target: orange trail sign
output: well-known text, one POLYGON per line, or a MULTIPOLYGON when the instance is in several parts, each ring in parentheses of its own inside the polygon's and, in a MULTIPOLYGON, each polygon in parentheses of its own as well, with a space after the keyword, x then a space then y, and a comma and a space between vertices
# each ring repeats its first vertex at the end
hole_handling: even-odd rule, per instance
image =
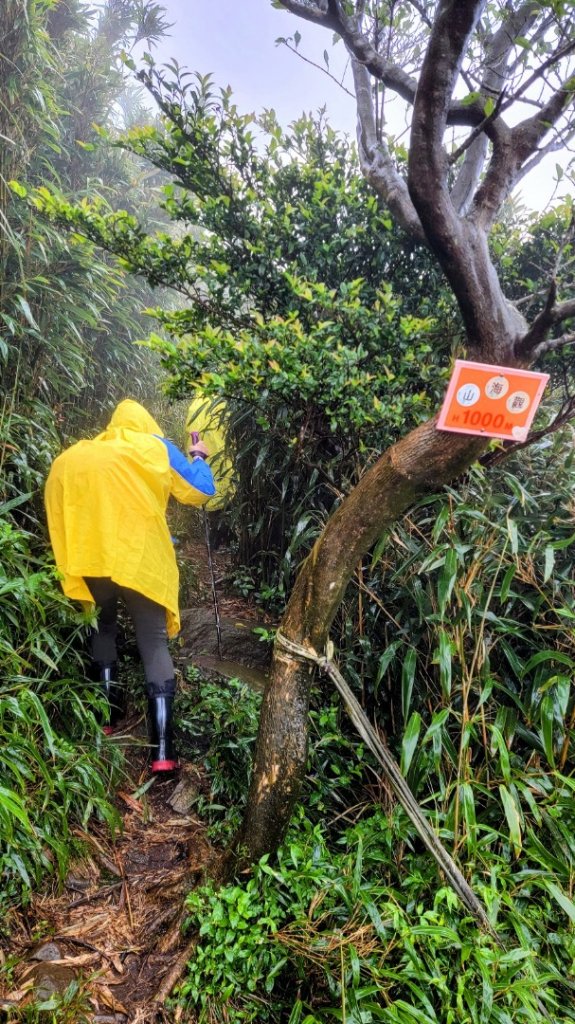
POLYGON ((514 441, 526 441, 530 426, 549 378, 547 374, 462 360, 456 360, 454 369, 437 423, 437 429, 468 434, 489 436, 514 441))

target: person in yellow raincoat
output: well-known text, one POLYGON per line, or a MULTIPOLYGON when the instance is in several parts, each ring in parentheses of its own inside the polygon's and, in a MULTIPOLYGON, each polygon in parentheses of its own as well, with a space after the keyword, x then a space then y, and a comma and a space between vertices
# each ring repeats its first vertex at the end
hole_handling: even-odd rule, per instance
POLYGON ((198 438, 190 463, 183 453, 165 437, 157 423, 141 404, 129 399, 119 403, 105 431, 92 440, 81 440, 54 459, 46 484, 45 501, 50 538, 65 595, 98 607, 98 628, 92 635, 93 674, 102 684, 109 701, 111 726, 121 717, 123 701, 116 670, 116 625, 118 597, 122 598, 134 623, 136 638, 145 673, 150 709, 153 771, 169 771, 177 767, 172 738, 172 708, 175 691, 175 674, 167 640, 179 631, 178 589, 179 581, 177 564, 165 514, 170 494, 184 504, 202 506, 216 493, 212 473, 205 460, 206 448, 198 438))
POLYGON ((199 390, 189 406, 186 418, 186 431, 189 436, 192 449, 194 435, 199 434, 207 450, 207 459, 216 477, 216 494, 205 503, 207 511, 220 510, 225 506, 234 493, 233 465, 228 453, 226 430, 226 402, 221 399, 211 399, 199 390))

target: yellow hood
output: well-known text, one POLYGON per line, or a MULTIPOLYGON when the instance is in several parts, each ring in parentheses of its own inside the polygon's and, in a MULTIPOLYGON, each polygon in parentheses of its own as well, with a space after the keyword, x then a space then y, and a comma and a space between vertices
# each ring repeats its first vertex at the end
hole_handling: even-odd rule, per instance
POLYGON ((161 437, 165 435, 155 420, 141 404, 131 399, 127 399, 120 402, 116 408, 105 432, 112 430, 124 429, 137 432, 153 434, 161 437))

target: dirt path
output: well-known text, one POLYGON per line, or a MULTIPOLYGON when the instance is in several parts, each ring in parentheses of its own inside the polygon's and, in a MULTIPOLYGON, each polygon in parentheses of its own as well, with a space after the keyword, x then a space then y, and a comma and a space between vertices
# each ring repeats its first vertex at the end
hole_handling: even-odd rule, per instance
POLYGON ((30 905, 15 916, 11 948, 4 952, 19 959, 9 990, 5 990, 0 1005, 7 1012, 6 1021, 16 1021, 27 1005, 64 991, 73 980, 79 981, 85 1016, 75 1018, 101 1024, 133 1024, 174 1019, 161 1006, 168 977, 190 942, 182 932, 184 897, 217 857, 205 834, 205 827, 188 811, 179 814, 171 804, 187 804, 186 791, 196 793, 210 788, 198 767, 189 764, 174 778, 155 778, 144 793, 140 792, 150 777, 140 754, 130 764, 130 777, 115 798, 122 818, 122 830, 114 842, 105 829, 92 826, 89 833, 77 833, 88 849, 88 856, 74 865, 61 890, 34 895, 30 905))
MULTIPOLYGON (((0 1018, 9 1021, 45 1019, 28 1016, 31 1005, 63 993, 73 981, 80 987, 66 1015, 50 1016, 50 1020, 76 1024, 153 1024, 180 1020, 179 1013, 165 1008, 166 997, 191 955, 190 939, 182 929, 185 896, 219 855, 210 845, 204 824, 189 810, 197 793, 209 793, 210 783, 200 766, 187 763, 175 777, 151 779, 142 745, 127 746, 127 777, 114 798, 123 824, 115 839, 105 827, 91 821, 89 832, 79 834, 89 854, 73 866, 60 890, 56 888, 32 896, 29 906, 14 913, 9 948, 0 949, 0 958, 17 964, 0 983, 0 1018)), ((193 592, 187 596, 195 606, 186 616, 211 618, 212 590, 205 545, 201 534, 186 542, 184 557, 193 577, 193 592)), ((248 633, 256 615, 246 602, 219 591, 220 613, 230 621, 240 618, 248 633)), ((122 734, 145 740, 145 724, 136 716, 122 725, 122 734)), ((228 556, 215 552, 214 568, 220 589, 228 567, 228 556)), ((185 632, 177 659, 182 669, 191 656, 185 632)))

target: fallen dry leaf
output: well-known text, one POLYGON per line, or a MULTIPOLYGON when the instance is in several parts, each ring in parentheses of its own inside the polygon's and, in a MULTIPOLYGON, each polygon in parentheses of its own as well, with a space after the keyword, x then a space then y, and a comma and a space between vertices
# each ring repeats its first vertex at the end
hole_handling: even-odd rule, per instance
POLYGON ((136 799, 130 795, 122 791, 118 791, 117 796, 121 798, 131 809, 139 813, 143 813, 143 805, 136 799))
POLYGON ((127 1015, 128 1011, 124 1006, 114 995, 106 985, 99 981, 97 981, 97 994, 98 1002, 103 1004, 107 1007, 115 1012, 121 1013, 127 1015))

